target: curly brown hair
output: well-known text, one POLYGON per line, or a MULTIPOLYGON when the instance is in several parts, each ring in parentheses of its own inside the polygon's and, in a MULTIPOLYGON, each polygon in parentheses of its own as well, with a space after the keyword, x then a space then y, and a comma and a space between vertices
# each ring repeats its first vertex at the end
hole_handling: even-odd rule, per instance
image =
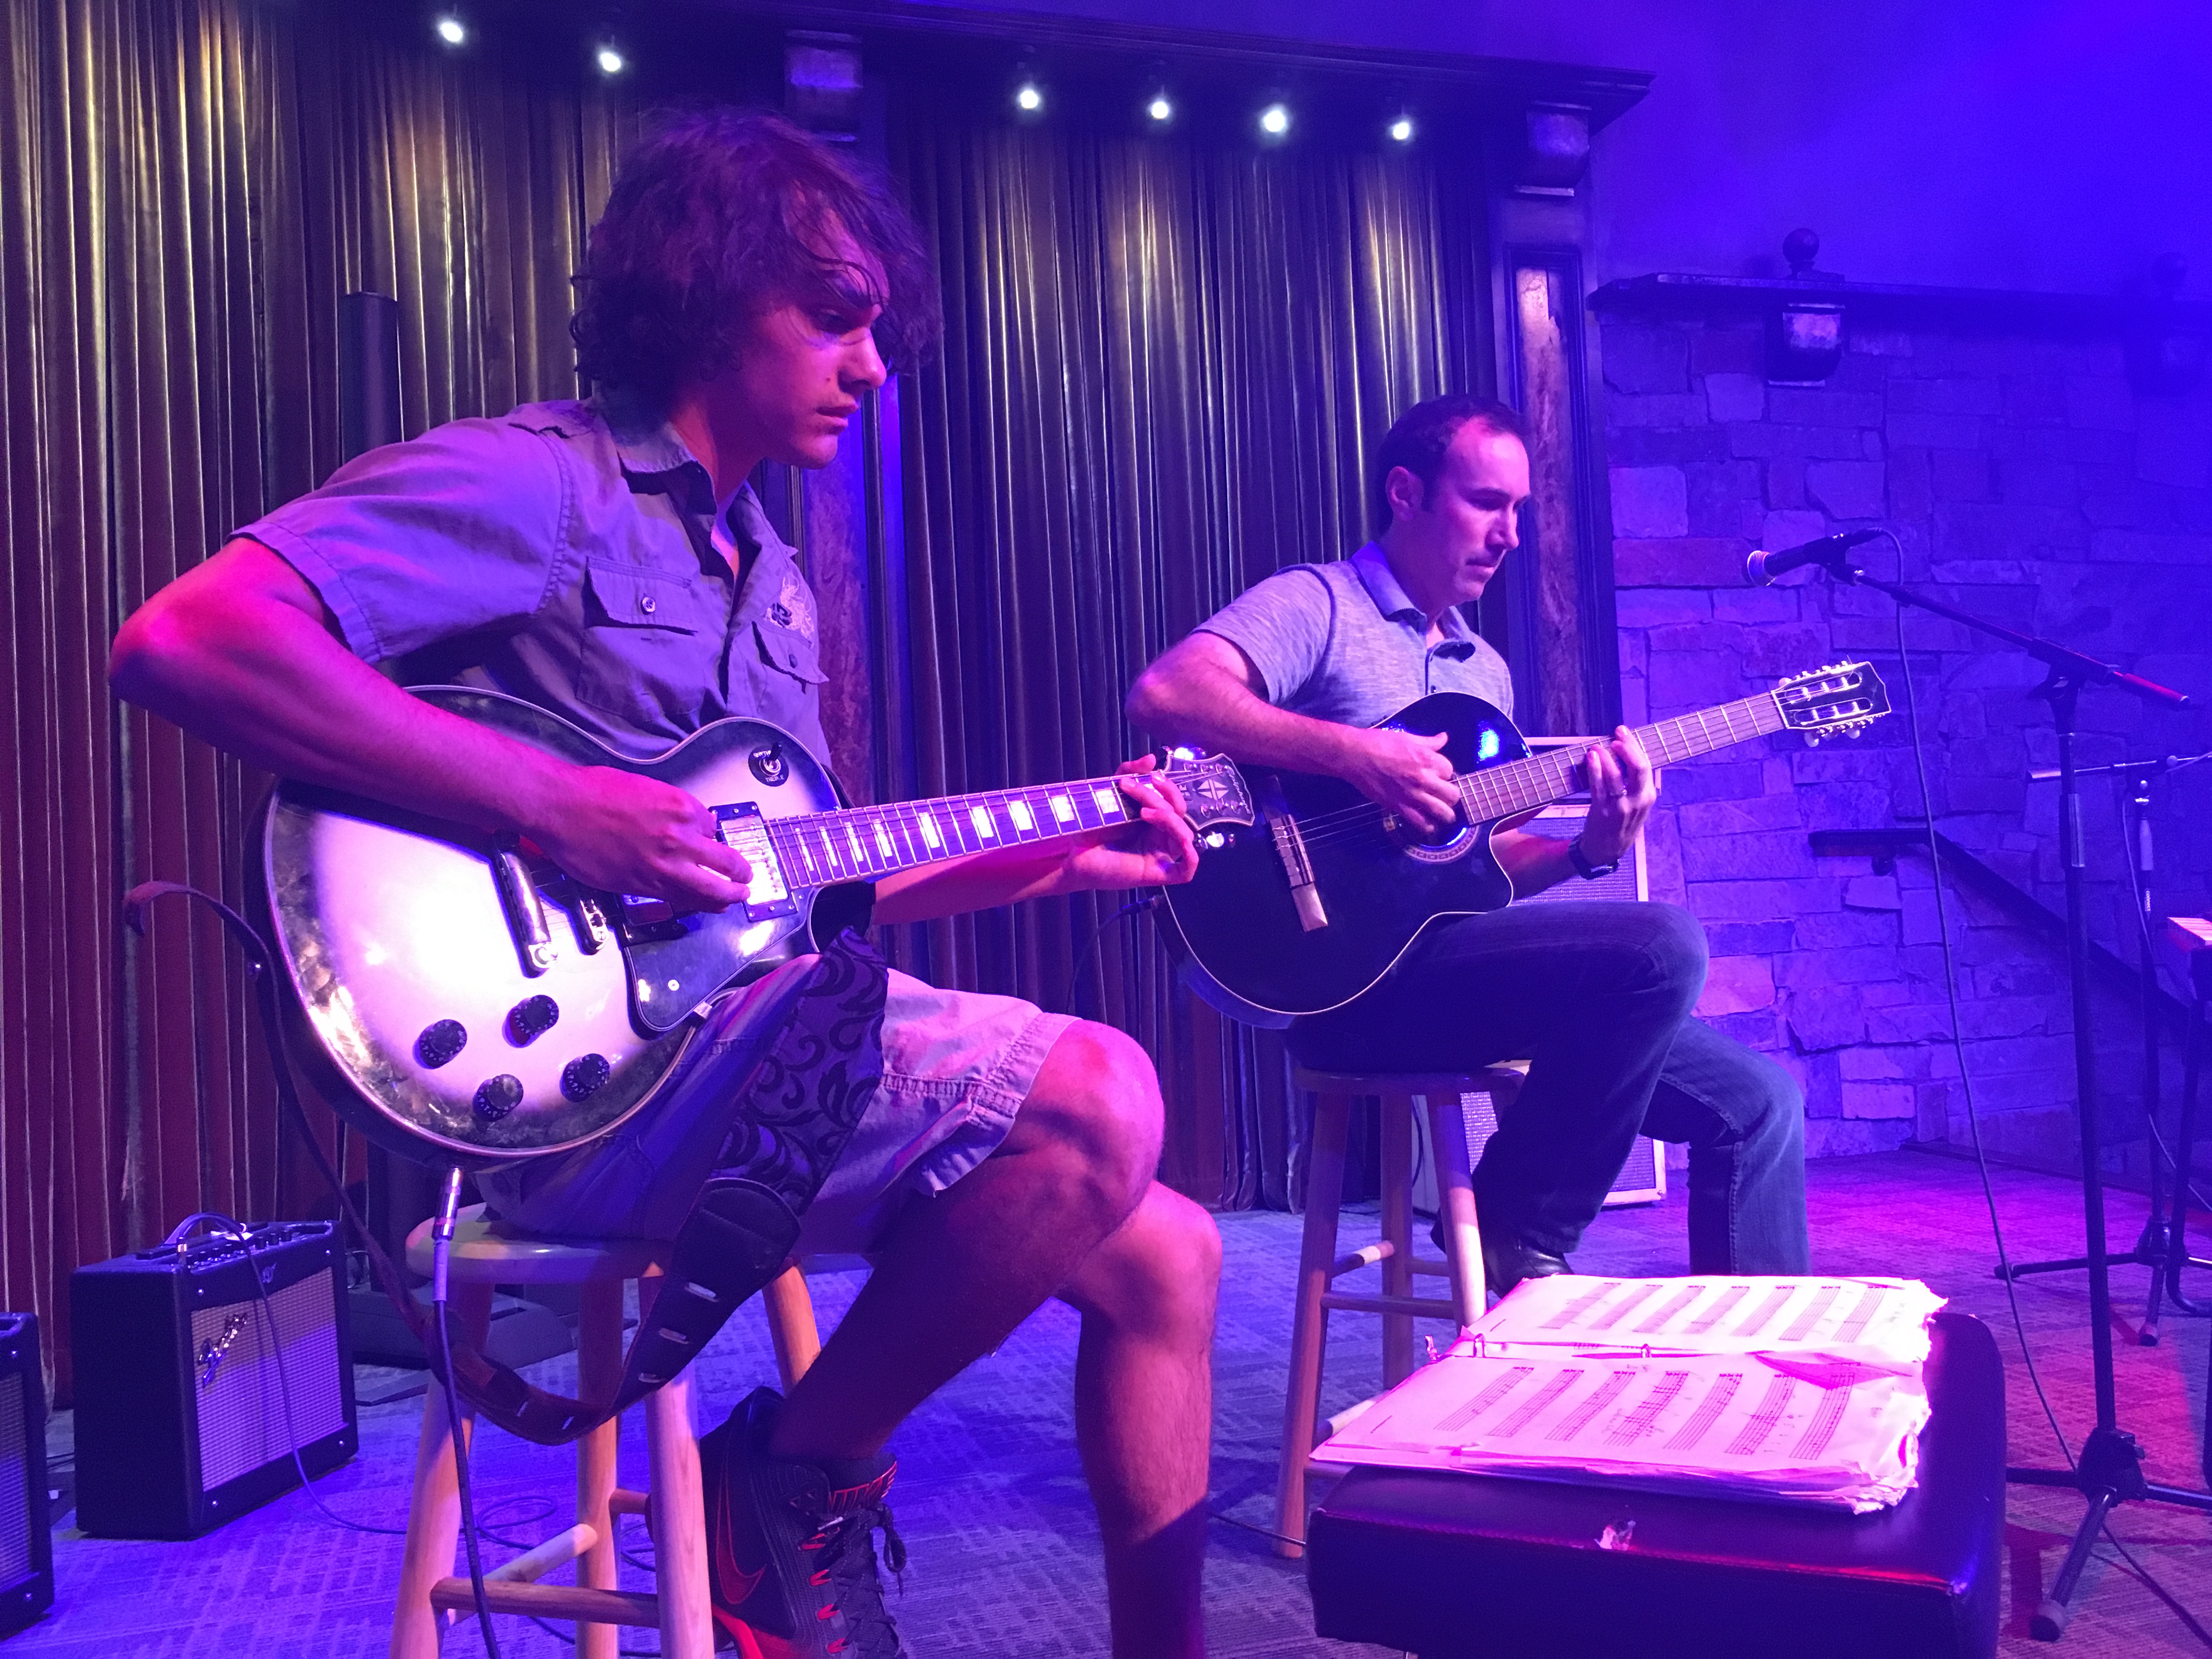
POLYGON ((942 327, 935 283, 919 231, 883 178, 783 118, 763 111, 720 109, 668 119, 629 155, 590 238, 584 268, 574 279, 580 297, 570 325, 581 374, 652 414, 662 414, 684 385, 713 375, 733 362, 753 316, 786 302, 884 307, 874 332, 888 364, 908 368, 933 344, 942 327), (847 237, 868 264, 854 263, 837 244, 847 237))

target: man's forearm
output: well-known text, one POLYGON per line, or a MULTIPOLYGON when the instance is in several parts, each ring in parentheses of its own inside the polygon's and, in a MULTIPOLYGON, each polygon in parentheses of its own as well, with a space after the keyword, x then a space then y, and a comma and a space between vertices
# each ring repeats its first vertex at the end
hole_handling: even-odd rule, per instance
POLYGON ((117 693, 264 769, 483 829, 525 829, 553 805, 567 763, 410 696, 344 649, 307 611, 278 599, 232 595, 222 605, 194 603, 189 591, 180 599, 140 613, 118 635, 111 673, 117 693))
POLYGON ((1229 673, 1209 666, 1146 681, 1132 715, 1161 738, 1228 755, 1239 762, 1340 776, 1346 763, 1346 737, 1353 729, 1272 706, 1229 673))
POLYGON ((1067 891, 1066 842, 1006 847, 926 865, 884 878, 877 883, 874 920, 881 924, 927 921, 1067 891))

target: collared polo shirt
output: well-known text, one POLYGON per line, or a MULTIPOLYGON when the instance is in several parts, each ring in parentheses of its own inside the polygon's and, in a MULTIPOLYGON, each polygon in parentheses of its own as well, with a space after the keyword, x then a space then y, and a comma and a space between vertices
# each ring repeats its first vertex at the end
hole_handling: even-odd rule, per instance
POLYGON ((1420 696, 1447 690, 1474 694, 1510 714, 1513 701, 1510 672, 1503 658, 1468 626, 1457 606, 1446 611, 1439 623, 1443 639, 1430 645, 1426 617, 1408 599, 1379 544, 1370 542, 1346 561, 1289 567, 1256 584, 1199 627, 1237 646, 1260 676, 1266 701, 1291 712, 1340 724, 1364 726, 1378 724, 1420 696))
POLYGON ((315 489, 234 532, 269 546, 317 590, 352 652, 404 684, 464 684, 505 692, 565 717, 623 753, 643 759, 660 753, 705 724, 732 714, 758 717, 790 731, 819 758, 827 755, 820 721, 818 611, 791 549, 775 534, 748 486, 718 520, 708 471, 666 426, 617 433, 599 403, 565 400, 523 405, 500 417, 458 421, 356 458, 315 489))

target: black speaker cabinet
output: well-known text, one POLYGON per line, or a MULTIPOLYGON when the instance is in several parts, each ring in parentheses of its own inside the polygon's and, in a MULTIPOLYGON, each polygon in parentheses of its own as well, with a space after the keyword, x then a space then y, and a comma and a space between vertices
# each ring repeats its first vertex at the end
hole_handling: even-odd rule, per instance
POLYGON ((342 1249, 332 1223, 270 1223, 248 1228, 246 1238, 227 1235, 174 1243, 77 1270, 71 1277, 78 1524, 94 1536, 143 1539, 194 1538, 297 1486, 292 1445, 312 1478, 346 1462, 358 1448, 342 1249))
POLYGON ((27 1314, 0 1313, 0 1636, 9 1635, 38 1620, 52 1606, 53 1585, 45 1451, 46 1402, 36 1318, 27 1314))

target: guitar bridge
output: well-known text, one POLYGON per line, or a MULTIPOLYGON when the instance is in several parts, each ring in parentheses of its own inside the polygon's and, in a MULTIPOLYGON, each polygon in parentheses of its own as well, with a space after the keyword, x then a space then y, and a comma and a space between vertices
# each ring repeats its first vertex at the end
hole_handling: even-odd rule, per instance
POLYGON ((1304 931, 1313 932, 1330 925, 1317 888, 1303 836, 1272 778, 1261 787, 1267 797, 1267 817, 1269 832, 1288 879, 1291 901, 1304 931))

